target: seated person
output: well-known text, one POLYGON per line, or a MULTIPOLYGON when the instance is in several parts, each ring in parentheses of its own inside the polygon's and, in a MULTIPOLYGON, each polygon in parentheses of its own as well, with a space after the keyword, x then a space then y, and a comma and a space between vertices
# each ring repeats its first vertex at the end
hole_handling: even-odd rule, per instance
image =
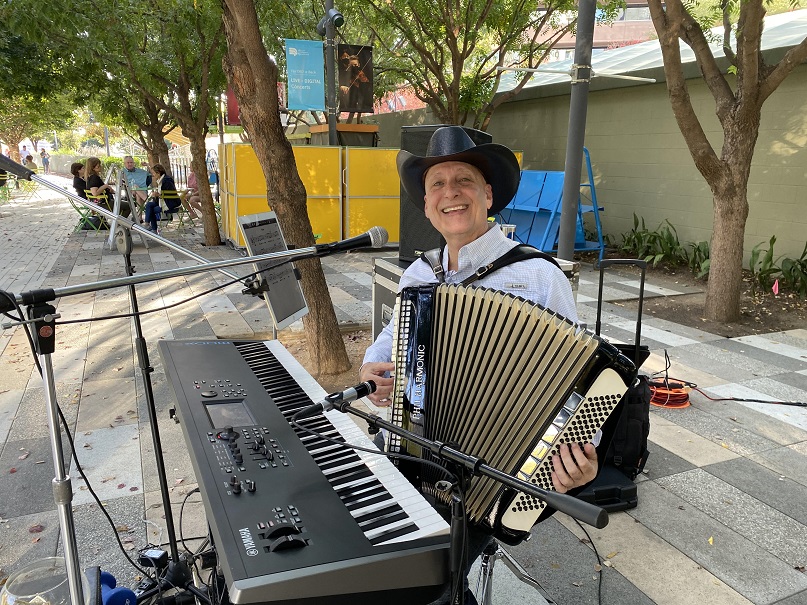
MULTIPOLYGON (((85 167, 85 176, 87 187, 92 196, 106 196, 106 201, 98 204, 110 211, 114 211, 114 201, 115 192, 112 186, 104 182, 101 176, 101 162, 99 158, 95 157, 89 157, 85 167)), ((131 213, 131 209, 130 204, 126 201, 120 201, 120 215, 127 218, 131 213)))
POLYGON ((85 173, 84 164, 80 162, 75 162, 71 164, 70 171, 73 176, 73 186, 78 196, 86 200, 87 199, 86 192, 87 187, 85 179, 85 173))
POLYGON ((201 200, 198 188, 198 182, 195 173, 191 171, 188 175, 187 184, 188 189, 181 193, 182 201, 183 205, 192 219, 198 218, 202 213, 201 200))
POLYGON ((25 158, 25 164, 24 162, 25 167, 34 172, 38 172, 38 168, 37 164, 33 161, 33 156, 29 154, 25 158))
POLYGON ((135 201, 140 205, 145 204, 147 197, 147 189, 152 177, 147 171, 140 167, 136 167, 134 158, 130 155, 124 156, 124 169, 123 174, 130 192, 135 201))
POLYGON ((172 197, 164 200, 169 213, 180 207, 181 201, 178 196, 175 183, 172 177, 166 173, 165 168, 159 163, 152 167, 153 182, 156 186, 156 190, 152 191, 151 198, 145 205, 145 222, 148 224, 147 229, 152 232, 159 233, 157 222, 160 218, 160 198, 165 194, 171 195, 172 197), (173 200, 173 195, 177 197, 173 200))
POLYGON ((5 187, 7 186, 8 176, 6 171, 2 169, 0 169, 0 187, 5 187))

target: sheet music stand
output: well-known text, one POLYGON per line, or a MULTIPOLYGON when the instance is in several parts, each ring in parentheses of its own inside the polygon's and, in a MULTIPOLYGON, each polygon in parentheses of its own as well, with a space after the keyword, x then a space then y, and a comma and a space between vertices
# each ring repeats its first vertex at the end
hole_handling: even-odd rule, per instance
MULTIPOLYGON (((256 276, 259 280, 258 289, 262 294, 269 308, 274 324, 275 331, 284 329, 307 314, 309 310, 299 283, 299 275, 295 266, 291 263, 278 264, 278 262, 262 261, 253 264, 254 270, 263 272, 256 276)), ((288 249, 275 213, 268 212, 257 214, 237 217, 243 234, 248 254, 251 256, 284 251, 288 249)))

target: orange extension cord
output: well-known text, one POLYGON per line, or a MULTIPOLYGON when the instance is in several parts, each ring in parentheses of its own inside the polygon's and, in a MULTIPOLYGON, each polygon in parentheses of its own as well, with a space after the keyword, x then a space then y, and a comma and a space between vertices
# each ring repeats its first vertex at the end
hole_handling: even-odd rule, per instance
POLYGON ((711 397, 702 390, 694 383, 679 379, 669 378, 668 371, 672 363, 665 348, 665 369, 657 374, 663 373, 664 377, 649 377, 648 382, 652 395, 650 403, 655 406, 667 408, 680 409, 690 406, 689 393, 694 390, 712 402, 722 401, 731 401, 793 406, 798 407, 807 407, 807 402, 791 401, 777 401, 739 398, 734 397, 722 398, 711 397))
POLYGON ((690 406, 689 393, 694 385, 682 381, 672 380, 666 377, 664 378, 654 378, 647 381, 650 388, 652 395, 650 402, 653 406, 671 408, 684 408, 690 406))

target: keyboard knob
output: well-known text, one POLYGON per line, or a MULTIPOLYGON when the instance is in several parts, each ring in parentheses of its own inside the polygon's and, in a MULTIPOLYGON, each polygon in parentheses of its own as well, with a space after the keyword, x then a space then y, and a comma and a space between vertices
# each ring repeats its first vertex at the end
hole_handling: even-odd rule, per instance
POLYGON ((256 491, 256 485, 254 480, 249 480, 249 479, 245 481, 246 488, 248 492, 253 493, 256 491))
POLYGON ((233 494, 240 494, 241 490, 241 482, 236 476, 232 476, 230 480, 230 488, 233 494))
POLYGON ((239 453, 237 454, 235 454, 234 457, 235 461, 239 464, 243 463, 243 455, 239 453))

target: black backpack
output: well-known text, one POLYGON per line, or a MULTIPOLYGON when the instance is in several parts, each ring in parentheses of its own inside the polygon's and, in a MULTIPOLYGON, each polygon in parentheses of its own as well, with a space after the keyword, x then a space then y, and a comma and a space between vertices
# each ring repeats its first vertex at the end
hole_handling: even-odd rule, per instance
POLYGON ((644 468, 649 452, 647 446, 650 424, 649 412, 650 408, 650 400, 652 395, 647 376, 639 375, 634 383, 625 394, 621 412, 616 422, 612 440, 605 457, 604 464, 612 466, 633 480, 644 468))

